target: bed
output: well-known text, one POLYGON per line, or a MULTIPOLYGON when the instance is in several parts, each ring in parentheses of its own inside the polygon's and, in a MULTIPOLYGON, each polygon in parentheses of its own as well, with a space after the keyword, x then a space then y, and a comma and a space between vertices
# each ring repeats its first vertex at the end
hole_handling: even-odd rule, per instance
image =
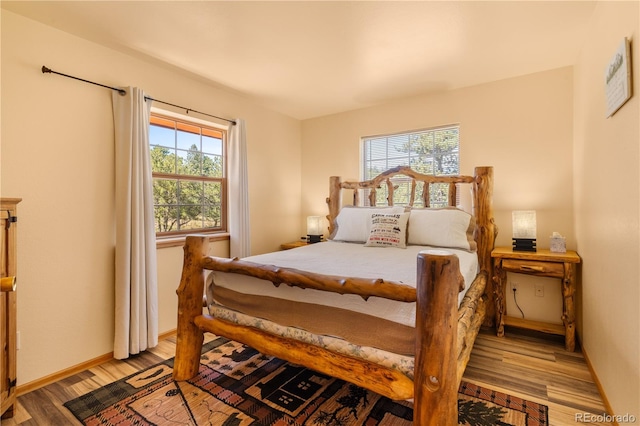
POLYGON ((244 343, 262 352, 350 382, 396 400, 413 399, 415 425, 457 425, 457 390, 481 324, 493 324, 493 295, 491 279, 491 255, 497 231, 492 212, 493 168, 477 167, 473 176, 435 177, 418 173, 406 167, 397 167, 364 182, 343 181, 338 177, 331 177, 329 195, 327 199, 330 240, 291 250, 241 259, 207 257, 208 237, 193 235, 186 238, 182 276, 178 291, 178 322, 176 354, 173 375, 176 380, 185 380, 197 375, 204 332, 209 332, 244 343), (444 191, 447 204, 455 207, 460 187, 471 186, 472 216, 456 208, 431 208, 431 190, 444 191), (399 191, 409 194, 409 205, 394 206, 399 191), (347 191, 352 191, 351 206, 342 204, 347 191), (383 192, 387 207, 376 207, 383 192))

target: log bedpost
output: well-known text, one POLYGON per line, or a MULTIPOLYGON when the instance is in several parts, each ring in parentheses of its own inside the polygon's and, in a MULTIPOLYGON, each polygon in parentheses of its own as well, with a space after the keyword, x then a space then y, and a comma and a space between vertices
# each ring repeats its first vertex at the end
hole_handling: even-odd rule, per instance
MULTIPOLYGON (((472 188, 473 194, 473 214, 476 218, 476 232, 475 237, 480 270, 486 272, 488 277, 493 277, 491 252, 494 249, 496 236, 498 231, 493 214, 493 167, 475 167, 475 176, 472 188)), ((484 326, 493 326, 495 317, 494 288, 494 281, 490 278, 487 282, 487 287, 485 291, 487 312, 486 313, 484 326)))
POLYGON ((414 371, 414 415, 413 424, 417 426, 453 426, 458 424, 457 393, 458 388, 457 371, 457 339, 458 293, 465 282, 459 271, 459 262, 458 257, 449 252, 441 250, 427 250, 418 254, 417 298, 416 317, 416 353, 414 371), (457 287, 450 283, 458 283, 457 287))
POLYGON ((177 330, 176 353, 172 377, 176 380, 186 380, 192 378, 198 373, 204 336, 203 331, 196 326, 194 322, 195 317, 203 315, 204 273, 202 266, 202 258, 208 253, 208 237, 200 235, 187 236, 184 248, 184 262, 180 284, 176 292, 178 296, 178 321, 177 330))
POLYGON ((328 228, 329 234, 333 234, 335 227, 335 220, 340 212, 341 204, 341 188, 342 190, 341 182, 341 178, 337 176, 331 176, 330 179, 329 197, 326 200, 328 205, 329 213, 327 217, 329 225, 328 228))

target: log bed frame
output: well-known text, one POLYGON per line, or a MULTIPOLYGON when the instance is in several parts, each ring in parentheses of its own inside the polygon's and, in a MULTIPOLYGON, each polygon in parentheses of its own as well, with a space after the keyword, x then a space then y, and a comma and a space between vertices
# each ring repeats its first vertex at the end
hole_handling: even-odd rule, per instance
POLYGON ((469 358, 473 343, 483 322, 492 323, 492 310, 491 255, 497 231, 494 223, 492 201, 493 167, 476 167, 474 176, 437 177, 420 174, 406 167, 399 167, 387 171, 371 180, 363 182, 343 182, 337 177, 330 178, 330 194, 328 198, 330 231, 341 207, 343 189, 354 190, 354 204, 359 205, 359 189, 369 189, 371 200, 375 200, 375 192, 383 183, 387 185, 389 206, 393 204, 393 176, 400 175, 412 178, 412 201, 417 182, 423 182, 423 201, 427 208, 429 184, 449 183, 449 205, 455 205, 456 184, 472 184, 472 208, 477 224, 474 237, 478 245, 479 273, 458 308, 458 293, 464 285, 458 266, 458 257, 448 253, 420 253, 417 258, 417 277, 416 288, 388 281, 329 276, 232 259, 208 257, 208 237, 188 235, 184 249, 184 264, 178 293, 178 320, 176 353, 173 374, 174 380, 188 380, 198 373, 204 333, 209 332, 241 342, 261 352, 347 381, 396 400, 414 399, 414 425, 458 425, 457 391, 469 358), (270 281, 277 286, 281 284, 359 295, 366 299, 371 296, 416 303, 416 350, 413 380, 396 370, 297 341, 270 334, 261 330, 228 322, 203 313, 205 270, 240 273, 270 281))

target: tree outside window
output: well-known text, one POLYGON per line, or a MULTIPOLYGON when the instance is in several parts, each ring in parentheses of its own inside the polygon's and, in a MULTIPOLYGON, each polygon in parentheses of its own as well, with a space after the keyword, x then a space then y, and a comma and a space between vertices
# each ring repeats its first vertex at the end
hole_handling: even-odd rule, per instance
POLYGON ((155 227, 157 235, 171 235, 191 232, 195 230, 207 232, 226 232, 226 211, 225 207, 226 191, 225 166, 225 153, 226 134, 224 130, 159 115, 152 114, 150 129, 150 147, 153 181, 155 227))

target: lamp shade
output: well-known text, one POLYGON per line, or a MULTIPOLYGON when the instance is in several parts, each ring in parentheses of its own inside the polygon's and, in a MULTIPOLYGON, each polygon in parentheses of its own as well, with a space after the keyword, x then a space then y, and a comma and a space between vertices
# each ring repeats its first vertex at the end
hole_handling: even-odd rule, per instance
POLYGON ((536 212, 532 210, 526 211, 512 211, 513 238, 518 239, 536 239, 536 212))
POLYGON ((322 229, 322 217, 320 216, 308 216, 307 219, 307 235, 321 235, 323 234, 322 229))

